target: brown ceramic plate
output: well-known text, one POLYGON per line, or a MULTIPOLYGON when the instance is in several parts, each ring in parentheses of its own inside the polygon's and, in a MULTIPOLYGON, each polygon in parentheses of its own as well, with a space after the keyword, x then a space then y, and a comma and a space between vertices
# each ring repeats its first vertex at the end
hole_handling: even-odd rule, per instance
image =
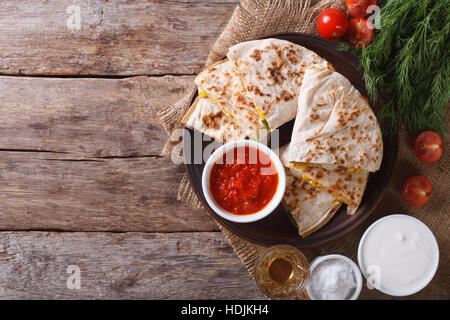
MULTIPOLYGON (((356 213, 351 216, 346 214, 346 206, 342 205, 340 209, 326 225, 314 233, 304 238, 300 237, 290 215, 281 204, 277 209, 264 219, 251 223, 235 223, 224 219, 217 215, 208 205, 203 195, 201 181, 204 164, 184 164, 192 186, 198 197, 205 207, 217 221, 240 236, 250 241, 263 245, 288 244, 299 248, 306 247, 314 247, 342 236, 354 229, 370 215, 380 201, 388 185, 393 169, 396 158, 398 140, 396 136, 390 138, 384 137, 384 149, 383 160, 379 171, 370 174, 366 190, 360 206, 356 213)), ((337 50, 333 42, 300 34, 281 34, 270 37, 287 40, 305 47, 316 52, 320 56, 328 60, 336 69, 340 73, 347 77, 351 82, 363 95, 367 96, 364 84, 362 71, 358 69, 358 60, 352 55, 337 50)), ((290 142, 294 120, 280 127, 280 145, 290 142)), ((193 139, 184 139, 184 150, 194 150, 193 139)), ((194 130, 186 127, 184 132, 193 138, 194 130)), ((384 103, 380 97, 378 105, 372 107, 376 112, 384 103)), ((203 150, 207 145, 212 142, 203 142, 203 150)), ((191 105, 197 95, 192 96, 191 105)), ((185 157, 190 156, 185 151, 185 157)))

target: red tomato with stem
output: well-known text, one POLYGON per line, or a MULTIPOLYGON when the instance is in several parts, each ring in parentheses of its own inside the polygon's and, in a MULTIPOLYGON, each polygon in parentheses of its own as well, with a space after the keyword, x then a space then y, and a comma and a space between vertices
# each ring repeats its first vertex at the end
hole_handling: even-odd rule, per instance
POLYGON ((366 9, 371 5, 376 5, 376 0, 346 0, 346 3, 349 14, 354 17, 363 17, 369 14, 366 9))
POLYGON ((419 207, 423 205, 428 202, 430 196, 432 191, 432 185, 430 181, 426 177, 422 176, 411 176, 405 183, 402 189, 402 196, 406 202, 413 206, 419 207))
POLYGON ((333 8, 328 8, 323 11, 320 15, 317 22, 317 27, 319 32, 322 37, 326 39, 335 40, 339 38, 344 35, 347 30, 348 25, 348 21, 346 15, 341 11, 337 9, 333 8))
POLYGON ((440 136, 436 133, 432 131, 425 131, 418 136, 415 141, 414 149, 416 156, 420 161, 425 162, 433 162, 437 160, 441 157, 443 151, 442 146, 442 140, 440 136))
POLYGON ((372 42, 373 36, 373 26, 370 21, 364 18, 360 17, 358 18, 354 18, 349 21, 349 25, 347 31, 344 36, 345 41, 351 45, 355 47, 361 48, 368 45, 372 42))

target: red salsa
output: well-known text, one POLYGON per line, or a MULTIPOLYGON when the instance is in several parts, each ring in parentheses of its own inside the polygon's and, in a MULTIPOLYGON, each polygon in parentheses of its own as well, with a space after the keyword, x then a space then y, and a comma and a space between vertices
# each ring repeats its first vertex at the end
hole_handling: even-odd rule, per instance
POLYGON ((276 191, 278 184, 278 174, 274 165, 268 155, 254 147, 242 146, 233 149, 224 154, 222 159, 219 158, 212 168, 210 178, 210 189, 215 201, 224 209, 229 212, 238 215, 246 215, 256 213, 262 210, 272 199, 276 191))

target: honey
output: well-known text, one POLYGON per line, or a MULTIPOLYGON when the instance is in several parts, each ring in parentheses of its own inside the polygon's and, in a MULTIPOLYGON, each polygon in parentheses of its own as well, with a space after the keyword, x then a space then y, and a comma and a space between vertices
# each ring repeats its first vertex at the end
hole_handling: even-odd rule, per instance
POLYGON ((255 272, 255 276, 258 286, 262 292, 272 299, 289 299, 299 295, 305 288, 309 272, 309 265, 303 254, 296 248, 286 245, 277 245, 270 248, 263 252, 256 263, 255 272))
POLYGON ((268 272, 271 279, 277 283, 282 284, 286 282, 291 276, 293 273, 293 268, 292 264, 288 261, 281 258, 277 258, 270 264, 268 272))

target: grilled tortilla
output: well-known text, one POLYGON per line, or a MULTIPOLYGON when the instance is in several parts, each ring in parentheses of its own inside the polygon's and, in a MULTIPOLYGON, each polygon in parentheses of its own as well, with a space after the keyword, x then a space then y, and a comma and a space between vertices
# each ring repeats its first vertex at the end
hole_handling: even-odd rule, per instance
POLYGON ((221 108, 206 98, 197 97, 196 99, 182 120, 183 123, 215 139, 224 143, 237 140, 242 140, 248 138, 251 132, 239 126, 223 112, 221 108))
POLYGON ((346 169, 348 168, 332 165, 323 165, 311 166, 293 163, 291 167, 298 169, 301 174, 302 179, 334 196, 338 200, 348 205, 347 214, 353 214, 360 205, 368 179, 369 172, 364 170, 357 171, 358 173, 346 169))
POLYGON ((321 65, 313 65, 306 70, 298 104, 297 115, 290 144, 289 161, 299 163, 330 164, 348 168, 374 172, 380 168, 383 154, 383 147, 382 136, 378 122, 367 100, 344 76, 321 65))
POLYGON ((288 167, 297 169, 293 173, 299 178, 307 182, 313 186, 321 189, 331 195, 336 199, 348 205, 346 213, 351 214, 355 213, 361 202, 367 182, 369 174, 369 172, 365 170, 350 170, 347 168, 339 166, 326 164, 319 165, 315 164, 293 163, 288 161, 288 157, 292 142, 291 143, 288 148, 283 148, 280 157, 283 163, 288 163, 288 167))
POLYGON ((252 132, 251 138, 256 139, 258 138, 259 129, 264 127, 252 102, 247 99, 243 86, 233 67, 232 63, 227 58, 207 68, 196 77, 195 82, 202 96, 207 96, 211 101, 219 106, 223 111, 227 115, 236 123, 240 126, 252 132))
POLYGON ((234 65, 247 93, 248 98, 252 101, 257 109, 262 120, 267 121, 270 129, 274 129, 295 118, 298 104, 299 89, 302 84, 305 71, 309 65, 317 63, 332 67, 325 60, 312 51, 287 41, 272 38, 268 39, 244 42, 230 48, 227 55, 234 65))
POLYGON ((298 169, 291 167, 286 157, 288 145, 280 147, 280 158, 283 164, 286 168, 286 188, 283 200, 283 204, 290 213, 297 226, 300 235, 304 237, 316 231, 326 224, 339 209, 341 202, 336 200, 332 195, 312 185, 300 177, 303 175, 297 171, 298 169))

